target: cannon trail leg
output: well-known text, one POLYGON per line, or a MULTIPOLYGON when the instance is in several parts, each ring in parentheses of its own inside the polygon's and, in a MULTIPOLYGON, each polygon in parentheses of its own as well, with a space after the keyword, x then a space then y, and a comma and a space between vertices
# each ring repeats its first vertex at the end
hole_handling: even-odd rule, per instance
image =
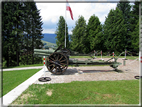
POLYGON ((47 69, 54 74, 61 74, 65 72, 68 66, 68 61, 67 57, 62 53, 57 52, 53 53, 47 58, 46 63, 47 69))

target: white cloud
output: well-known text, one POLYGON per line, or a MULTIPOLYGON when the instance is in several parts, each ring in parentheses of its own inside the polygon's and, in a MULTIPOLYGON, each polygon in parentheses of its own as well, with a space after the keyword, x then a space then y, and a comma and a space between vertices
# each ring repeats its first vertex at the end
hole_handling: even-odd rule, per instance
MULTIPOLYGON (((115 9, 117 4, 115 3, 69 3, 70 6, 72 10, 73 14, 73 16, 74 20, 71 19, 70 12, 68 11, 66 11, 66 19, 69 29, 69 33, 71 33, 72 27, 76 26, 75 25, 75 23, 78 19, 80 14, 81 15, 85 18, 85 19, 88 24, 89 17, 90 18, 94 13, 96 17, 97 15, 101 23, 104 23, 105 19, 105 16, 106 18, 110 10, 111 9, 115 9)), ((44 22, 50 22, 50 24, 57 25, 58 21, 60 16, 64 16, 65 19, 65 3, 36 3, 38 9, 40 9, 40 14, 42 17, 43 24, 49 24, 44 22)), ((51 32, 55 33, 55 30, 57 29, 47 30, 52 28, 48 28, 44 29, 43 27, 43 34, 44 32, 48 33, 51 32)))

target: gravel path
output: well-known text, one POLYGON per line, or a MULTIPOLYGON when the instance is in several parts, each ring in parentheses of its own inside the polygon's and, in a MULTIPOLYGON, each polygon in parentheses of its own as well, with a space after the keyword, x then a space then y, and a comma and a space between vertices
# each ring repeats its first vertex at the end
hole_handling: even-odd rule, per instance
MULTIPOLYGON (((139 61, 130 60, 126 60, 126 64, 124 67, 122 58, 117 59, 119 60, 117 61, 123 63, 117 68, 122 72, 118 72, 114 71, 114 69, 109 66, 99 66, 83 67, 68 67, 68 68, 64 74, 65 75, 55 75, 46 70, 45 74, 41 76, 44 77, 50 77, 51 79, 51 81, 45 82, 41 82, 37 80, 36 80, 34 84, 38 84, 61 83, 68 83, 72 81, 100 81, 105 80, 103 81, 110 80, 130 80, 135 79, 134 76, 139 75, 140 75, 139 68, 139 61), (82 73, 78 73, 81 71, 82 71, 82 73)), ((105 61, 109 59, 110 58, 103 58, 105 61)), ((97 59, 93 59, 96 60, 100 60, 98 57, 97 59)), ((83 60, 87 59, 85 58, 81 59, 83 60)))

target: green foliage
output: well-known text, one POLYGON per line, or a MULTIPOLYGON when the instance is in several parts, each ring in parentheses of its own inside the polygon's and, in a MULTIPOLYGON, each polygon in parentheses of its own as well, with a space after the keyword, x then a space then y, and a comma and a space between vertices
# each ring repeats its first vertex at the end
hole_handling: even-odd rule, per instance
POLYGON ((116 52, 121 52, 125 50, 126 46, 126 38, 125 34, 127 34, 124 32, 127 32, 127 29, 124 23, 124 21, 122 13, 117 7, 116 10, 111 9, 111 10, 108 15, 108 16, 105 21, 104 28, 104 33, 105 39, 106 37, 105 43, 107 50, 109 50, 111 52, 115 51, 116 52))
POLYGON ((130 2, 129 1, 125 1, 125 3, 123 0, 119 0, 121 1, 117 4, 118 9, 122 11, 122 15, 124 20, 124 24, 127 29, 127 32, 122 33, 125 35, 127 41, 126 44, 126 49, 129 50, 131 49, 131 35, 128 33, 132 30, 130 28, 131 22, 130 24, 131 20, 130 21, 131 13, 131 5, 129 4, 130 2))
MULTIPOLYGON (((2 2, 2 34, 3 34, 2 38, 3 52, 3 56, 6 61, 7 67, 12 66, 19 66, 20 61, 20 54, 23 53, 23 50, 32 51, 33 53, 34 48, 40 48, 40 45, 43 45, 41 41, 41 37, 42 39, 43 37, 41 33, 42 29, 41 25, 42 26, 41 16, 39 16, 39 10, 37 10, 35 2, 31 1, 33 2, 2 2)), ((34 62, 34 58, 32 54, 32 65, 34 62)), ((29 59, 26 60, 27 64, 29 59)))
POLYGON ((131 37, 132 42, 132 46, 136 52, 139 52, 139 22, 138 22, 134 30, 131 34, 131 36, 132 38, 131 37))
POLYGON ((87 47, 88 47, 87 45, 87 41, 86 37, 87 39, 86 30, 86 22, 83 16, 79 16, 79 19, 76 21, 75 28, 73 28, 71 38, 72 42, 71 43, 71 48, 74 52, 75 51, 82 53, 86 53, 87 47))
POLYGON ((35 84, 31 85, 26 91, 22 93, 22 95, 17 98, 12 104, 36 104, 139 104, 139 80, 121 80, 117 81, 74 81, 70 83, 50 84, 42 84, 44 85, 35 84), (26 97, 26 98, 24 97, 25 95, 26 97), (50 92, 50 96, 49 94, 50 92))
MULTIPOLYGON (((65 43, 65 22, 66 24, 64 17, 62 16, 60 16, 59 21, 57 24, 58 27, 57 28, 55 34, 57 35, 56 40, 57 38, 56 42, 57 46, 62 45, 60 44, 65 43)), ((67 23, 66 25, 66 48, 69 48, 69 41, 68 30, 67 23)))
POLYGON ((102 42, 103 44, 103 38, 104 40, 102 32, 100 31, 102 31, 102 27, 98 17, 94 15, 92 15, 89 20, 87 27, 87 41, 88 47, 87 48, 88 50, 86 51, 90 52, 94 50, 100 50, 103 46, 102 42))

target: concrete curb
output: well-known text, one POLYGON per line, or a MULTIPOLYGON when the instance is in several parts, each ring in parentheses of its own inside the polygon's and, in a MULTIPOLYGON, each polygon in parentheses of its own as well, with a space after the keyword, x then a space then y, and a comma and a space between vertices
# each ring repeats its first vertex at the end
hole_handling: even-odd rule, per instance
MULTIPOLYGON (((44 68, 42 69, 38 72, 22 83, 8 93, 1 98, 2 100, 3 98, 3 106, 7 106, 13 102, 17 97, 18 99, 18 95, 19 97, 22 93, 24 91, 31 85, 39 78, 45 73, 44 70, 44 68)), ((47 71, 47 68, 45 67, 46 68, 45 71, 47 71)))

